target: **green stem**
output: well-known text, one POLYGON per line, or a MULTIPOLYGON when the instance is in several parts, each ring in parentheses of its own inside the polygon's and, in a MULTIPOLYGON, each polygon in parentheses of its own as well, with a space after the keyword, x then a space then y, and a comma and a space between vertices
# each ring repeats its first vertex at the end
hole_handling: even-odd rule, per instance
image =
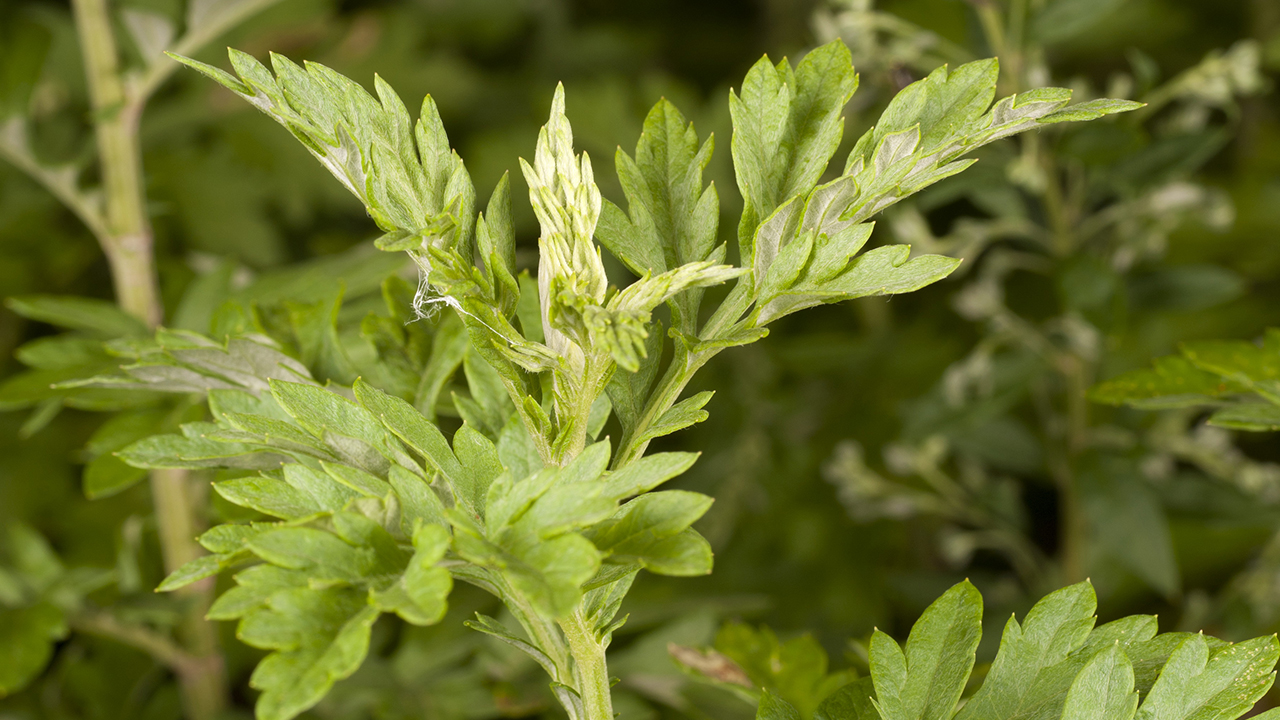
POLYGON ((106 232, 103 247, 111 266, 117 299, 123 309, 140 317, 153 326, 160 324, 162 313, 152 255, 152 236, 142 190, 141 162, 137 131, 138 117, 137 107, 128 105, 120 72, 110 17, 105 0, 74 0, 73 4, 94 115, 94 121, 106 208, 106 232))
POLYGON ((612 720, 614 716, 611 699, 611 682, 608 672, 604 646, 579 609, 568 617, 558 622, 568 642, 573 659, 576 685, 584 710, 582 720, 612 720))
POLYGON ((145 652, 180 675, 190 672, 197 660, 169 638, 143 626, 134 625, 123 622, 113 615, 103 611, 85 611, 70 618, 70 625, 77 631, 113 640, 145 652))
MULTIPOLYGON (((640 417, 633 428, 623 436, 613 463, 613 469, 620 469, 641 458, 649 443, 645 436, 650 428, 677 402, 681 394, 696 372, 724 348, 712 346, 690 352, 681 344, 677 344, 675 355, 656 388, 649 396, 640 417)), ((752 304, 752 281, 749 275, 742 278, 703 328, 700 338, 714 340, 732 328, 752 304)))
MULTIPOLYGON (((176 591, 190 603, 182 619, 179 635, 190 653, 199 660, 196 671, 179 674, 187 715, 194 720, 207 720, 218 715, 225 706, 228 693, 223 663, 219 650, 215 624, 203 619, 212 600, 214 588, 213 578, 208 578, 176 591)), ((157 519, 159 539, 167 574, 205 553, 193 539, 198 533, 195 517, 196 500, 188 472, 180 469, 156 469, 149 475, 153 504, 157 519)))
MULTIPOLYGON (((279 0, 243 0, 231 5, 231 10, 217 13, 213 19, 203 21, 187 32, 167 50, 177 55, 190 56, 231 28, 279 0)), ((130 103, 141 107, 149 98, 180 65, 161 55, 155 58, 147 58, 150 65, 130 93, 130 103)))
MULTIPOLYGON (((141 103, 129 103, 120 70, 112 24, 106 0, 72 0, 94 115, 94 122, 105 203, 105 232, 99 235, 112 272, 117 301, 121 308, 145 320, 150 326, 158 326, 163 315, 153 258, 153 240, 144 196, 138 131, 141 103)), ((226 705, 227 689, 214 626, 203 619, 214 587, 207 581, 187 589, 190 603, 180 633, 190 653, 200 659, 191 672, 178 673, 187 716, 195 720, 211 720, 226 705)), ((151 490, 167 572, 202 554, 194 539, 196 532, 195 507, 186 470, 155 470, 151 476, 151 490)))
POLYGON ((591 409, 597 397, 604 392, 604 388, 614 367, 610 356, 588 355, 585 359, 581 378, 575 380, 567 410, 563 417, 557 418, 558 434, 552 449, 552 457, 554 464, 563 465, 575 458, 585 448, 591 409))

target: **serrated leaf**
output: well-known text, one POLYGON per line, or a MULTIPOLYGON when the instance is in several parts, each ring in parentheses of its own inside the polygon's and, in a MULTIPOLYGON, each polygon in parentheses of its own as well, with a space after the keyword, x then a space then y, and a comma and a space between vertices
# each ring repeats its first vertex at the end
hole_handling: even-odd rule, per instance
POLYGON ((1227 380, 1280 400, 1280 337, 1269 333, 1262 345, 1244 341, 1202 341, 1183 344, 1180 349, 1183 356, 1199 369, 1221 376, 1227 380))
POLYGON ((480 433, 464 424, 454 436, 454 452, 460 464, 460 471, 455 488, 459 495, 459 501, 474 509, 477 515, 481 514, 489 485, 503 470, 495 445, 480 433))
POLYGON ((558 673, 554 663, 542 650, 518 636, 493 618, 476 612, 476 621, 467 621, 463 624, 472 629, 484 633, 520 650, 536 661, 550 675, 554 678, 558 673))
POLYGON ((1030 611, 1021 625, 1012 617, 1006 624, 997 655, 980 689, 965 705, 956 716, 956 720, 1034 717, 1033 710, 1065 693, 1067 688, 1051 683, 1046 687, 1041 679, 1048 676, 1050 669, 1084 644, 1095 622, 1096 595, 1088 583, 1080 583, 1057 591, 1040 600, 1030 611))
POLYGON ((214 576, 222 570, 225 566, 218 555, 203 555, 182 565, 167 576, 156 589, 157 592, 167 592, 181 588, 208 577, 214 576))
POLYGON ((969 677, 981 635, 982 599, 976 588, 966 581, 950 589, 930 606, 912 628, 904 653, 890 637, 877 631, 871 642, 871 663, 877 701, 885 720, 949 720, 969 677))
POLYGON ((249 684, 262 692, 256 704, 256 716, 262 720, 289 720, 319 702, 335 682, 354 673, 367 654, 371 627, 378 614, 377 609, 369 605, 363 592, 345 588, 318 590, 298 588, 279 591, 271 595, 264 606, 250 611, 240 622, 238 635, 244 642, 259 648, 273 650, 254 670, 249 684))
POLYGON ((358 379, 354 387, 354 391, 358 400, 380 423, 453 483, 460 482, 463 470, 440 430, 406 401, 387 394, 358 379))
POLYGON ((705 574, 710 571, 710 549, 696 533, 686 534, 692 524, 711 507, 712 499, 704 495, 683 491, 664 491, 644 494, 627 503, 610 518, 591 528, 586 535, 612 562, 638 565, 660 574, 683 575, 705 574))
POLYGON ((644 457, 606 476, 604 482, 608 494, 618 499, 622 499, 649 491, 686 471, 700 457, 695 453, 680 453, 658 453, 644 457))
POLYGON ((702 409, 714 395, 714 391, 703 391, 677 403, 665 412, 646 430, 641 439, 648 440, 667 435, 686 428, 703 421, 710 415, 702 409))
POLYGON ((120 458, 134 467, 150 469, 157 468, 178 468, 193 469, 215 467, 251 469, 263 469, 278 468, 285 458, 280 455, 263 451, 258 447, 237 443, 231 443, 173 434, 166 434, 145 438, 128 446, 117 453, 120 458))
POLYGON ((1245 712, 1270 689, 1275 677, 1274 668, 1280 653, 1280 646, 1274 636, 1263 637, 1211 650, 1203 635, 1191 635, 1174 651, 1137 713, 1138 720, 1190 720, 1233 720, 1245 712))

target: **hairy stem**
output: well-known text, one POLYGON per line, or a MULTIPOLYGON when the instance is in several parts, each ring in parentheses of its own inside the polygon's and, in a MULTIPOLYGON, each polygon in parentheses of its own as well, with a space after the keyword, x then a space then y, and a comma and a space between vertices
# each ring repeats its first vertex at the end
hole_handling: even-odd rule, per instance
POLYGON ((583 377, 579 379, 564 417, 558 418, 559 434, 552 448, 552 459, 555 464, 563 466, 576 457, 585 448, 591 409, 598 396, 604 391, 604 387, 613 371, 613 364, 608 355, 600 356, 588 354, 582 372, 583 377))
POLYGON ((573 660, 576 685, 584 710, 582 720, 612 720, 614 716, 611 699, 611 683, 608 672, 604 646, 579 609, 559 623, 568 641, 573 660))
MULTIPOLYGON (((73 0, 73 6, 94 114, 94 122, 105 203, 105 232, 98 235, 111 268, 116 297, 121 308, 157 327, 163 314, 154 265, 152 235, 144 196, 138 130, 141 103, 129 103, 120 69, 110 14, 105 0, 73 0)), ((187 716, 195 720, 211 720, 226 705, 227 690, 214 626, 203 619, 213 588, 207 581, 188 590, 190 604, 180 633, 190 653, 200 659, 189 672, 178 673, 187 716)), ((197 528, 187 473, 182 470, 155 470, 151 476, 151 487, 166 570, 170 572, 203 553, 194 540, 197 528)))

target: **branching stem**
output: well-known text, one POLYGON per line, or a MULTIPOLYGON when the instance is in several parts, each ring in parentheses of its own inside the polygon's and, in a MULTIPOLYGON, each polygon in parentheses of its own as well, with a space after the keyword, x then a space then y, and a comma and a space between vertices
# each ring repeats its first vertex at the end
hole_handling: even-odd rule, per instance
MULTIPOLYGON (((164 316, 154 265, 152 232, 146 210, 138 132, 142 103, 129 101, 120 68, 107 0, 74 0, 73 5, 94 116, 95 133, 105 200, 105 229, 94 228, 110 265, 117 301, 122 309, 143 319, 151 326, 158 326, 164 316)), ((203 619, 211 597, 212 583, 206 582, 187 590, 191 600, 180 635, 197 661, 179 674, 187 716, 195 720, 209 720, 217 716, 226 703, 227 689, 214 626, 203 619)), ((167 572, 203 553, 194 540, 197 523, 188 474, 183 470, 153 470, 151 477, 153 502, 167 572)))
MULTIPOLYGON (((720 346, 706 346, 690 351, 682 344, 677 343, 674 357, 654 390, 650 395, 635 427, 623 436, 612 469, 620 469, 641 458, 650 442, 645 437, 648 431, 676 402, 696 372, 724 348, 720 346)), ((742 277, 699 334, 702 339, 710 341, 722 336, 737 323, 753 302, 752 291, 753 281, 749 275, 742 277)))

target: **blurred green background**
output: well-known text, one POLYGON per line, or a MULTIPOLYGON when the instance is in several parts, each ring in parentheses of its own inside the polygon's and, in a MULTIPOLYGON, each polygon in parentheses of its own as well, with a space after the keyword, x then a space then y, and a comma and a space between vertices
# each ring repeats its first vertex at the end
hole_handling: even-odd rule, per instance
MULTIPOLYGON (((938 65, 1001 54, 1009 90, 1049 83, 1152 103, 1135 115, 993 146, 976 167, 882 216, 875 242, 903 242, 967 258, 957 276, 912 295, 826 306, 775 324, 766 341, 717 357, 696 383, 715 392, 708 422, 664 440, 660 449, 699 449, 705 456, 681 482, 718 499, 699 527, 717 551, 715 574, 698 580, 643 577, 629 599, 631 619, 609 652, 625 717, 744 717, 753 709, 717 690, 692 684, 667 657, 667 641, 707 645, 728 619, 768 625, 784 638, 810 632, 838 667, 866 668, 862 642, 875 626, 901 634, 934 596, 966 576, 983 590, 993 623, 1055 586, 1090 576, 1099 590, 1101 617, 1158 611, 1164 629, 1204 629, 1231 639, 1280 630, 1280 452, 1272 434, 1237 435, 1205 426, 1195 413, 1143 413, 1087 404, 1086 388, 1196 338, 1253 338, 1280 321, 1280 100, 1272 88, 1280 70, 1280 5, 1272 0, 843 0, 649 0, 279 0, 199 52, 197 58, 226 68, 222 46, 318 61, 370 86, 377 71, 411 104, 429 92, 482 194, 532 150, 556 83, 564 81, 577 144, 591 155, 604 196, 623 202, 611 160, 617 147, 632 149, 649 106, 666 96, 717 143, 709 174, 722 195, 722 236, 731 237, 740 206, 729 158, 728 92, 760 55, 797 57, 819 42, 842 36, 852 49, 862 85, 848 108, 845 144, 851 146, 896 90, 938 65)), ((229 263, 239 284, 323 259, 337 279, 375 234, 360 205, 271 120, 200 76, 176 73, 146 108, 140 131, 161 284, 171 319, 191 281, 229 263)), ((95 601, 121 603, 132 616, 163 625, 172 609, 147 592, 161 578, 146 487, 92 502, 81 493, 82 449, 103 416, 68 409, 40 428, 25 411, 0 414, 0 523, 38 529, 67 566, 113 569, 117 587, 95 601)), ((325 718, 531 716, 556 713, 533 667, 460 627, 467 613, 493 604, 463 589, 446 623, 426 631, 380 623, 372 660, 311 714, 325 718)), ((0 0, 0 121, 26 116, 32 150, 43 163, 93 170, 91 115, 69 3, 43 0, 0 0)), ((11 164, 0 162, 0 295, 69 294, 110 299, 109 270, 92 235, 53 196, 11 164)), ((142 653, 75 633, 32 687, 0 701, 0 717, 179 717, 175 688, 164 671, 142 653)), ((7 375, 20 370, 14 349, 53 330, 0 309, 0 352, 7 375)), ((252 654, 223 628, 239 713, 249 713, 252 654)), ((513 173, 521 267, 535 264, 537 229, 519 173, 513 173)), ((189 10, 183 0, 132 0, 115 5, 178 20, 189 10)), ((350 304, 375 291, 385 267, 345 281, 350 304)), ((125 62, 139 63, 137 47, 122 38, 125 62)), ((620 263, 610 264, 616 283, 629 282, 620 263)))

